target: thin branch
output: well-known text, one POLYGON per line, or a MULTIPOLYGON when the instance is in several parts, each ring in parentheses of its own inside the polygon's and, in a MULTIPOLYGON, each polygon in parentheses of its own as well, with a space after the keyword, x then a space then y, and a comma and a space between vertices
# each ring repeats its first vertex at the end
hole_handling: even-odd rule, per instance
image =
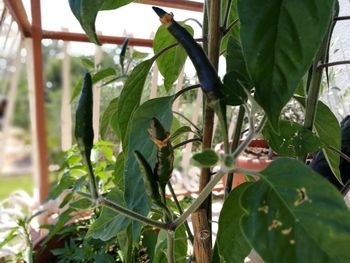
MULTIPOLYGON (((167 185, 171 193, 173 199, 178 210, 181 216, 183 214, 183 210, 178 200, 175 192, 173 188, 171 183, 169 181, 167 185)), ((187 221, 185 221, 185 226, 187 234, 189 239, 193 246, 194 242, 194 237, 189 226, 187 221)))
POLYGON ((196 85, 192 85, 182 89, 175 94, 174 101, 178 98, 183 94, 188 91, 193 90, 199 88, 200 88, 201 85, 199 84, 194 84, 196 85))
POLYGON ((100 196, 96 199, 93 198, 90 194, 79 191, 75 192, 91 201, 96 203, 97 205, 101 205, 110 208, 123 215, 133 220, 136 220, 142 223, 158 228, 166 230, 168 229, 168 224, 161 223, 161 222, 150 219, 137 213, 111 201, 102 196, 100 196))
POLYGON ((174 250, 175 232, 173 231, 167 231, 167 252, 166 254, 167 258, 167 262, 169 263, 173 263, 175 262, 174 255, 174 250))
POLYGON ((350 163, 350 157, 337 149, 332 146, 327 146, 327 148, 336 153, 345 160, 350 163))
POLYGON ((350 60, 346 60, 342 61, 338 61, 327 63, 320 64, 317 68, 317 69, 321 69, 323 68, 335 66, 339 65, 350 64, 350 60))
POLYGON ((184 20, 184 23, 188 21, 192 21, 196 23, 200 28, 203 28, 203 25, 196 19, 192 18, 188 18, 184 20))
POLYGON ((335 16, 334 21, 349 20, 350 20, 350 16, 338 16, 340 17, 336 17, 335 16))
POLYGON ((103 197, 99 197, 98 202, 99 204, 107 207, 118 212, 131 219, 136 220, 142 223, 158 228, 166 230, 168 229, 168 225, 158 221, 153 220, 149 218, 143 216, 135 212, 115 203, 103 197))
POLYGON ((181 117, 186 120, 186 121, 190 123, 190 125, 191 125, 196 129, 198 133, 201 133, 201 128, 200 130, 198 126, 197 126, 190 120, 184 115, 183 114, 176 111, 173 111, 173 113, 181 117))
POLYGON ((173 149, 176 149, 180 147, 189 143, 196 142, 200 142, 203 140, 200 138, 195 138, 187 140, 175 145, 174 147, 173 145, 173 149))
MULTIPOLYGON (((161 55, 167 51, 179 45, 179 42, 177 42, 175 43, 170 45, 166 47, 153 56, 153 58, 151 59, 155 60, 161 55)), ((195 41, 200 42, 204 41, 203 40, 203 38, 198 38, 196 39, 195 40, 195 41)))
POLYGON ((216 184, 220 181, 226 172, 226 171, 219 170, 217 173, 209 182, 204 188, 197 198, 183 214, 169 225, 169 229, 175 229, 186 221, 189 216, 200 207, 200 206, 206 199, 211 193, 216 184))
POLYGON ((225 30, 224 28, 223 35, 226 35, 239 21, 238 17, 237 19, 236 19, 233 21, 231 23, 225 30))

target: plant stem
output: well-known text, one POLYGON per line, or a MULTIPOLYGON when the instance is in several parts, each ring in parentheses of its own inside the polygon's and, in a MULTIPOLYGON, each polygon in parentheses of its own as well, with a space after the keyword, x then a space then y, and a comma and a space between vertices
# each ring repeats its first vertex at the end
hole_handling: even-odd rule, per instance
POLYGON ((121 214, 129 218, 140 222, 154 227, 162 229, 167 230, 169 224, 165 224, 158 221, 153 220, 137 213, 111 201, 102 196, 100 196, 96 199, 95 199, 90 195, 86 193, 78 191, 77 194, 78 194, 88 199, 93 202, 95 202, 99 205, 101 205, 109 208, 116 211, 121 214))
POLYGON ((192 138, 194 139, 190 139, 182 142, 174 146, 173 145, 173 149, 176 149, 182 146, 192 142, 200 142, 203 140, 199 138, 192 138))
POLYGON ((319 67, 316 68, 320 69, 324 69, 323 68, 335 66, 340 65, 350 64, 350 60, 346 60, 342 61, 338 61, 326 63, 323 63, 317 66, 319 67))
POLYGON ((175 262, 174 255, 174 248, 175 232, 170 230, 168 230, 167 233, 167 262, 169 263, 173 263, 175 262))
MULTIPOLYGON (((171 183, 169 181, 167 185, 171 193, 172 197, 174 200, 176 206, 181 216, 183 214, 183 210, 178 200, 175 192, 173 188, 171 183)), ((194 239, 193 235, 187 221, 185 221, 185 226, 187 234, 189 239, 193 246, 194 239)))
POLYGON ((96 182, 96 178, 94 174, 90 157, 90 154, 88 154, 85 152, 86 153, 82 153, 83 159, 83 160, 88 168, 88 172, 90 188, 91 194, 94 200, 96 200, 97 199, 99 195, 97 186, 96 182))
MULTIPOLYGON (((237 118, 236 125, 235 129, 232 143, 231 148, 231 152, 232 152, 238 147, 241 136, 241 132, 243 125, 245 113, 245 110, 243 106, 240 106, 237 118)), ((227 180, 225 188, 225 199, 227 198, 232 188, 233 176, 235 175, 232 173, 228 173, 227 178, 227 180)))
POLYGON ((338 16, 340 17, 336 17, 335 16, 334 21, 346 20, 350 20, 350 16, 338 16))
POLYGON ((186 221, 189 216, 196 210, 197 210, 209 195, 212 191, 212 190, 221 179, 225 173, 224 172, 220 170, 215 175, 209 182, 201 192, 198 197, 184 213, 178 218, 174 221, 171 224, 170 229, 175 229, 186 221))
POLYGON ((235 18, 235 20, 231 22, 229 26, 223 30, 223 34, 224 36, 236 25, 239 21, 238 17, 236 20, 235 18))
MULTIPOLYGON (((318 100, 321 84, 322 79, 323 67, 318 67, 326 61, 327 57, 329 42, 331 37, 331 33, 332 23, 331 24, 325 38, 322 43, 320 48, 316 56, 313 66, 311 76, 311 80, 306 99, 305 114, 304 127, 312 131, 313 129, 315 119, 318 100)), ((301 161, 305 162, 306 156, 299 157, 301 161)))
POLYGON ((188 91, 193 90, 199 88, 200 88, 200 84, 194 84, 196 85, 189 86, 185 88, 182 89, 175 94, 174 101, 178 98, 183 94, 188 91))
POLYGON ((173 113, 181 117, 186 120, 186 121, 190 123, 190 125, 194 127, 199 134, 201 133, 201 129, 197 126, 190 120, 184 115, 181 113, 174 111, 173 112, 173 113))

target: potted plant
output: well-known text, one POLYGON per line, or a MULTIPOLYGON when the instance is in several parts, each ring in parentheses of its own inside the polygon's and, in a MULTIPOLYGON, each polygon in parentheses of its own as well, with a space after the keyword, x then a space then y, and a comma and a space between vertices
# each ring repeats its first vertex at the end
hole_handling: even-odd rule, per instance
MULTIPOLYGON (((116 156, 115 167, 110 186, 104 187, 105 178, 98 176, 92 165, 90 156, 93 145, 92 118, 92 80, 89 74, 85 75, 76 116, 75 135, 86 171, 80 181, 72 180, 66 186, 84 202, 89 201, 93 211, 101 209, 95 222, 89 227, 88 234, 101 242, 117 237, 125 262, 135 262, 135 252, 141 250, 140 241, 153 262, 185 262, 188 258, 200 262, 242 262, 253 248, 267 262, 348 262, 350 254, 346 248, 350 240, 350 215, 341 195, 334 187, 304 164, 306 154, 322 148, 335 175, 341 181, 338 170, 340 142, 340 127, 332 112, 318 100, 322 73, 327 66, 328 50, 332 29, 338 15, 338 6, 335 0, 262 1, 258 0, 232 1, 211 0, 204 3, 204 34, 203 49, 192 37, 190 28, 183 23, 177 23, 172 13, 155 7, 154 11, 160 18, 162 25, 157 31, 154 41, 155 55, 138 64, 128 76, 118 100, 114 105, 110 122, 114 127, 123 151, 116 156), (194 162, 202 168, 198 198, 184 211, 173 194, 174 204, 165 198, 165 189, 173 189, 169 181, 173 167, 173 153, 181 147, 172 144, 175 132, 170 132, 173 116, 171 107, 174 100, 200 85, 205 98, 203 125, 201 131, 202 151, 193 155, 194 162), (274 160, 267 168, 259 172, 237 167, 237 158, 261 131, 268 140, 288 156, 274 160), (213 187, 228 173, 228 181, 219 220, 219 228, 215 246, 211 242, 210 196, 213 187), (141 97, 145 81, 153 63, 157 64, 165 80, 168 96, 142 101, 141 97), (198 86, 185 88, 175 95, 171 88, 183 66, 186 55, 192 60, 198 74, 198 86), (232 106, 240 106, 235 134, 240 134, 244 118, 247 117, 249 130, 244 140, 239 144, 239 139, 234 138, 233 150, 228 145, 226 109, 232 106), (293 98, 304 107, 305 120, 300 124, 280 118, 281 109, 293 98), (225 153, 219 156, 211 149, 213 120, 214 115, 218 116, 225 153), (232 176, 235 172, 259 177, 258 181, 243 184, 231 191, 232 176), (217 73, 221 45, 227 60, 226 74, 222 82, 217 73), (193 242, 194 251, 187 255, 187 238, 193 242), (146 236, 144 226, 159 229, 146 236), (186 224, 191 215, 194 234, 186 224), (213 175, 211 168, 219 164, 219 170, 213 175), (328 151, 330 146, 337 151, 328 151)), ((98 44, 93 21, 100 10, 114 9, 132 1, 100 1, 93 4, 89 0, 69 1, 71 9, 92 41, 98 44)))

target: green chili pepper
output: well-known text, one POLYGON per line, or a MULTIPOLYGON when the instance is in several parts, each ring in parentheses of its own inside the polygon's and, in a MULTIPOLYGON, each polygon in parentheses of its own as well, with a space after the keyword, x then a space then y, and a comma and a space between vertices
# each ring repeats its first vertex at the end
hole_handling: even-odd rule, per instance
POLYGON ((152 199, 152 201, 162 207, 164 206, 164 205, 161 200, 161 196, 159 192, 159 189, 156 176, 153 172, 151 167, 145 158, 139 151, 135 151, 134 153, 139 165, 139 166, 143 180, 146 194, 152 199))
POLYGON ((98 194, 97 189, 90 158, 93 145, 94 134, 93 129, 93 102, 92 79, 90 73, 86 73, 83 83, 81 93, 76 112, 75 132, 75 136, 79 149, 88 168, 88 172, 90 179, 90 190, 94 198, 97 198, 98 194))
POLYGON ((157 176, 160 185, 163 190, 171 177, 173 169, 174 155, 173 148, 170 142, 170 136, 169 132, 165 130, 165 129, 157 118, 152 118, 151 123, 151 129, 148 129, 154 143, 156 144, 157 148, 157 161, 154 170, 154 172, 157 176))
POLYGON ((162 23, 174 37, 183 47, 186 51, 194 66, 197 72, 201 87, 203 91, 206 95, 209 101, 216 100, 222 96, 220 90, 222 84, 217 72, 210 62, 204 51, 188 32, 188 31, 179 24, 173 19, 173 14, 166 13, 164 10, 157 7, 152 7, 159 17, 162 23))

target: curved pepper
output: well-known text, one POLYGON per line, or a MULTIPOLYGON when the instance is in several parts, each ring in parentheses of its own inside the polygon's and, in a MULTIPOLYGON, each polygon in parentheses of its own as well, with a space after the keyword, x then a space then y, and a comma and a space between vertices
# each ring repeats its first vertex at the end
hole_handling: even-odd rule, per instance
POLYGON ((149 130, 149 132, 153 141, 157 147, 157 161, 154 170, 154 175, 156 173, 159 183, 163 190, 171 177, 173 169, 174 155, 173 148, 170 142, 170 133, 167 131, 165 129, 157 118, 152 118, 151 123, 151 127, 149 130))
POLYGON ((154 174, 149 164, 145 158, 139 151, 135 151, 134 153, 139 165, 139 166, 143 180, 146 194, 151 198, 153 202, 161 206, 163 206, 162 200, 160 195, 158 186, 157 182, 157 178, 154 174))
POLYGON ((203 91, 206 95, 209 101, 217 100, 222 96, 220 90, 222 84, 217 72, 210 62, 208 58, 205 53, 201 47, 193 38, 188 32, 188 31, 179 24, 173 19, 173 14, 166 13, 164 10, 157 7, 152 7, 159 17, 162 23, 174 37, 183 47, 185 49, 195 68, 203 91))

